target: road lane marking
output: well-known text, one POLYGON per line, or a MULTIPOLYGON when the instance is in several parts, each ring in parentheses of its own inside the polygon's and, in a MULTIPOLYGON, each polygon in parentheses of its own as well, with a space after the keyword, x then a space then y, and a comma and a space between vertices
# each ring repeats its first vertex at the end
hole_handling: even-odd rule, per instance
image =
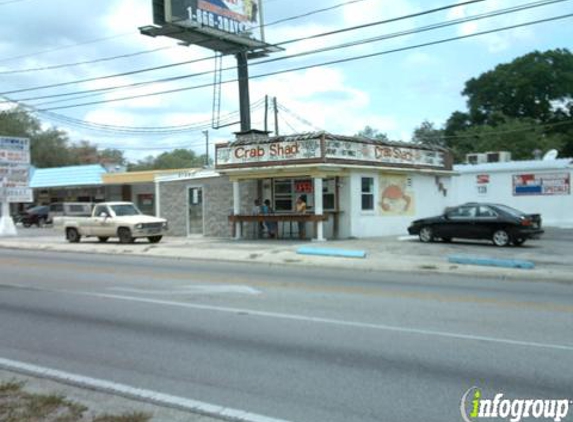
POLYGON ((57 292, 76 295, 129 301, 199 310, 204 310, 225 313, 238 314, 278 319, 359 328, 419 335, 449 338, 472 341, 538 348, 558 350, 573 352, 573 345, 544 343, 526 341, 468 334, 395 326, 382 324, 366 323, 300 315, 255 310, 244 308, 236 308, 178 302, 156 299, 99 293, 79 292, 62 290, 57 292))
POLYGON ((84 388, 88 388, 133 399, 152 403, 158 405, 179 409, 234 422, 290 422, 285 420, 273 418, 237 409, 212 404, 204 402, 171 395, 151 390, 143 389, 109 381, 76 374, 8 359, 0 358, 0 367, 8 370, 57 381, 67 384, 84 388))
POLYGON ((188 286, 184 286, 172 288, 171 290, 161 289, 162 290, 115 287, 111 287, 106 290, 109 290, 130 293, 148 294, 155 295, 187 294, 214 294, 235 293, 253 295, 257 295, 261 294, 261 291, 248 286, 240 285, 190 285, 188 286))

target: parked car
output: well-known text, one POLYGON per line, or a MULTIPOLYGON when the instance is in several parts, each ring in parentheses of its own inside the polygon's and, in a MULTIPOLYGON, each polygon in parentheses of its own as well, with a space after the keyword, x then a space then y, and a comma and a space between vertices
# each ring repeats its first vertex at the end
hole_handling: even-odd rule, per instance
POLYGON ((528 214, 505 205, 486 203, 469 203, 447 209, 443 215, 413 221, 407 231, 412 235, 418 235, 421 242, 430 242, 439 238, 448 243, 454 238, 475 239, 490 239, 497 246, 506 246, 510 244, 517 246, 521 245, 528 239, 537 238, 544 232, 541 228, 541 216, 537 214, 528 214))
POLYGON ((19 215, 18 220, 23 226, 27 228, 33 225, 37 225, 38 227, 42 227, 47 223, 48 219, 49 210, 49 206, 40 205, 29 208, 25 211, 19 215))
POLYGON ((118 237, 121 243, 132 243, 138 238, 146 237, 150 243, 156 243, 160 241, 168 229, 168 224, 166 219, 145 215, 131 202, 108 202, 95 205, 90 217, 59 217, 62 222, 57 224, 62 226, 67 240, 72 243, 78 243, 82 237, 97 237, 100 242, 105 242, 111 237, 118 237))

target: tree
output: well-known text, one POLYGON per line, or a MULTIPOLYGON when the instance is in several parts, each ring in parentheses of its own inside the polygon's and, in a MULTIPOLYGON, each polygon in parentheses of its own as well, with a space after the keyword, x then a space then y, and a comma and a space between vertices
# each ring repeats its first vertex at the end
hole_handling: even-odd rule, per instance
POLYGON ((108 148, 103 150, 98 151, 98 161, 102 164, 117 164, 123 166, 127 164, 127 160, 124 155, 123 151, 116 149, 108 148))
MULTIPOLYGON (((548 122, 555 114, 556 107, 567 110, 573 102, 573 55, 566 49, 548 50, 543 53, 536 51, 515 59, 511 63, 498 65, 496 68, 466 82, 463 94, 468 97, 467 103, 472 122, 478 124, 486 123, 495 124, 492 118, 497 114, 518 118, 531 118, 543 122, 548 122)), ((567 113, 570 119, 571 114, 567 113)))
POLYGON ((551 149, 561 149, 564 143, 561 135, 553 135, 544 133, 544 127, 540 125, 533 119, 518 119, 505 117, 503 121, 500 121, 501 117, 497 115, 498 125, 474 125, 461 132, 457 132, 456 137, 447 139, 448 145, 453 152, 456 162, 464 161, 466 153, 496 151, 509 151, 512 155, 512 159, 523 160, 533 159, 535 150, 547 151, 551 149))
POLYGON ((381 132, 378 130, 371 127, 367 125, 365 128, 357 133, 356 136, 385 141, 389 141, 389 140, 386 134, 381 132))
POLYGON ((83 140, 76 144, 72 144, 70 147, 70 151, 74 164, 83 165, 91 164, 95 164, 99 163, 99 156, 97 146, 92 144, 88 141, 83 140))
POLYGON ((39 120, 22 108, 15 108, 7 110, 0 111, 0 136, 7 136, 24 137, 30 139, 31 161, 34 166, 40 168, 102 163, 116 163, 125 166, 126 160, 122 151, 115 149, 106 149, 99 152, 96 145, 84 140, 76 144, 71 143, 66 132, 53 128, 43 130, 39 120))
POLYGON ((69 148, 67 135, 62 131, 55 129, 48 129, 31 137, 30 148, 32 165, 41 168, 58 167, 71 165, 76 163, 73 155, 69 148))
POLYGON ((446 142, 444 138, 444 129, 437 129, 434 127, 434 123, 424 120, 421 125, 414 130, 412 137, 412 142, 422 145, 431 146, 446 147, 446 142))
POLYGON ((509 63, 499 65, 493 69, 467 81, 463 93, 467 97, 468 113, 457 111, 452 113, 445 126, 446 144, 453 150, 458 161, 468 152, 482 152, 490 150, 509 150, 515 159, 532 158, 532 151, 556 148, 564 155, 573 156, 573 55, 568 49, 557 49, 544 52, 535 51, 516 59, 509 63))
POLYGON ((193 150, 181 149, 176 149, 171 152, 165 152, 156 157, 149 156, 144 159, 139 161, 135 164, 130 164, 128 168, 131 171, 139 171, 163 169, 194 168, 203 167, 205 163, 205 155, 197 156, 193 150))

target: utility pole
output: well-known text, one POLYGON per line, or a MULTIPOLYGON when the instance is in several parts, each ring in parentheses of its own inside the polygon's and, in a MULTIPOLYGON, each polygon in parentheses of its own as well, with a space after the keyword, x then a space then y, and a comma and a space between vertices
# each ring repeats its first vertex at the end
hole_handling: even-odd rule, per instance
POLYGON ((279 136, 278 114, 278 112, 277 98, 275 97, 274 97, 273 100, 274 115, 275 129, 275 135, 278 136, 279 136))
POLYGON ((210 131, 206 130, 202 132, 205 136, 206 147, 205 152, 205 168, 209 167, 209 132, 210 131))
POLYGON ((240 108, 240 116, 241 132, 246 132, 251 130, 250 102, 249 91, 248 57, 248 53, 244 51, 237 54, 236 55, 238 67, 239 100, 240 108))
POLYGON ((264 131, 268 133, 268 95, 265 95, 265 104, 264 123, 264 131))

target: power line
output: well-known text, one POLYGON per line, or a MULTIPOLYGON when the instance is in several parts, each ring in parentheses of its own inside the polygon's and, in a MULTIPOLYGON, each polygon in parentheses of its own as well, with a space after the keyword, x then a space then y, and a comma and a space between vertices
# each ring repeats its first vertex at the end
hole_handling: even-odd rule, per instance
MULTIPOLYGON (((214 56, 206 57, 182 62, 142 69, 110 75, 65 82, 15 90, 2 92, 0 95, 8 95, 18 93, 51 88, 58 88, 64 86, 88 82, 99 81, 112 78, 127 76, 152 71, 165 69, 183 65, 196 63, 214 58, 214 56)), ((471 0, 461 3, 457 3, 416 13, 370 23, 369 24, 356 26, 314 35, 306 37, 288 40, 275 44, 279 46, 321 37, 333 35, 372 26, 379 25, 404 20, 453 8, 484 1, 486 0, 471 0)), ((556 0, 559 1, 569 1, 567 0, 556 0)))
MULTIPOLYGON (((573 16, 573 13, 549 18, 526 22, 521 24, 513 25, 467 35, 453 37, 425 43, 389 50, 341 59, 310 65, 287 69, 251 76, 250 79, 256 79, 269 76, 273 76, 286 73, 320 67, 350 62, 414 49, 427 47, 475 37, 515 29, 569 18, 573 16)), ((66 109, 84 106, 115 102, 181 92, 208 87, 212 84, 203 84, 190 87, 180 88, 158 92, 131 96, 99 101, 90 102, 72 105, 49 108, 41 111, 49 111, 61 109, 66 109)), ((238 81, 236 78, 220 82, 224 84, 238 81)))
POLYGON ((43 54, 62 50, 84 45, 96 43, 126 36, 131 35, 139 34, 139 32, 134 32, 132 31, 124 33, 106 37, 93 39, 84 41, 79 43, 69 45, 57 47, 52 49, 45 50, 38 52, 21 55, 3 59, 0 60, 0 63, 17 59, 25 58, 43 54))
MULTIPOLYGON (((429 31, 476 20, 483 19, 533 8, 567 0, 544 0, 523 5, 453 20, 414 29, 351 42, 328 47, 322 49, 312 50, 291 55, 283 56, 254 63, 256 65, 270 63, 303 56, 345 48, 352 47, 363 44, 380 41, 412 34, 429 31)), ((56 103, 81 99, 96 96, 113 90, 117 90, 153 84, 171 82, 211 74, 211 70, 198 73, 192 74, 127 84, 119 86, 72 92, 73 93, 50 94, 48 95, 17 99, 17 101, 34 101, 51 98, 68 97, 74 95, 89 94, 73 98, 66 98, 62 100, 51 101, 38 104, 35 107, 40 107, 56 103)), ((234 68, 226 68, 221 71, 234 70, 234 68)))
POLYGON ((166 47, 162 47, 149 50, 145 50, 132 53, 125 54, 102 58, 79 62, 55 65, 36 68, 32 68, 16 70, 0 71, 0 75, 14 74, 23 73, 27 73, 37 71, 42 71, 58 69, 67 67, 71 67, 89 64, 91 64, 120 59, 133 57, 165 50, 174 48, 177 46, 168 46, 166 47))
POLYGON ((265 27, 267 27, 286 22, 303 18, 311 16, 317 14, 336 9, 352 4, 364 1, 366 0, 352 0, 342 3, 340 3, 330 7, 314 10, 306 13, 278 20, 262 25, 265 27))
MULTIPOLYGON (((143 134, 160 135, 181 133, 185 132, 203 130, 210 127, 211 121, 207 120, 183 125, 154 127, 134 127, 99 124, 76 119, 50 112, 43 112, 29 106, 29 111, 38 113, 44 115, 49 119, 64 122, 69 124, 87 129, 126 135, 143 134)), ((226 124, 233 122, 237 117, 240 111, 235 111, 222 116, 221 121, 226 124)), ((254 111, 263 107, 264 103, 264 98, 262 98, 251 104, 251 109, 254 111)))
MULTIPOLYGON (((139 53, 133 53, 135 54, 122 55, 101 59, 96 59, 92 61, 88 61, 68 64, 63 64, 32 69, 13 70, 0 72, 0 74, 10 74, 54 69, 66 67, 76 66, 84 64, 88 64, 111 60, 119 59, 127 57, 131 57, 139 53)), ((261 25, 261 27, 266 27, 289 21, 295 20, 342 7, 351 4, 363 1, 365 0, 352 0, 326 8, 316 10, 302 14, 278 20, 267 24, 261 25)), ((0 62, 42 54, 85 44, 86 43, 94 43, 104 41, 110 39, 110 38, 97 38, 99 39, 89 40, 85 42, 44 51, 0 60, 0 62)), ((153 52, 168 48, 173 48, 177 46, 172 46, 154 50, 150 50, 147 52, 153 52)), ((208 56, 199 60, 206 60, 211 59, 215 56, 208 56)), ((114 38, 131 34, 132 33, 127 33, 112 37, 114 38)), ((186 32, 183 28, 181 31, 177 31, 177 33, 186 32)), ((16 1, 26 1, 24 0, 12 0, 9 2, 16 1)), ((200 39, 198 43, 203 42, 200 39)), ((209 38, 205 38, 206 42, 209 38)), ((138 54, 144 54, 143 52, 138 54)))

